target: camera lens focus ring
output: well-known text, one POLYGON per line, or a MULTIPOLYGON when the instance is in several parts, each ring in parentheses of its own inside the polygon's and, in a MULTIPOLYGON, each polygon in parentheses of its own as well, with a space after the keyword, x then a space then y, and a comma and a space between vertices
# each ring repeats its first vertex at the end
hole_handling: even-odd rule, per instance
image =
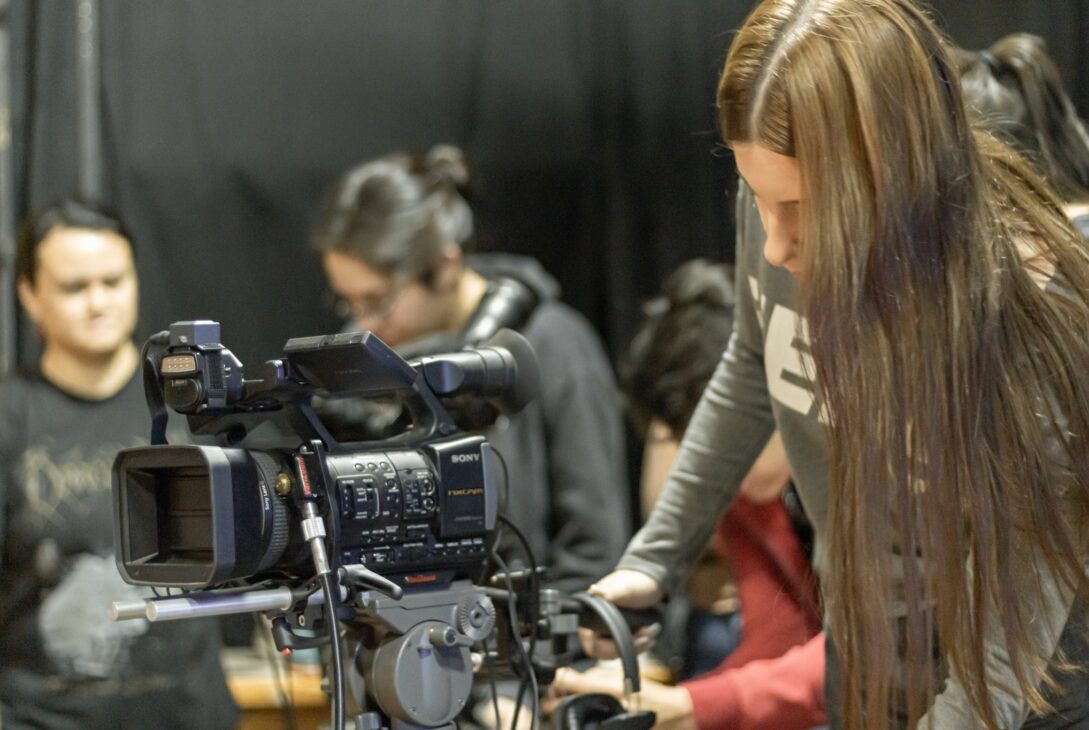
POLYGON ((260 572, 272 567, 281 559, 289 538, 288 511, 285 498, 277 494, 274 487, 281 467, 268 453, 253 451, 251 455, 257 468, 262 493, 259 497, 263 503, 268 503, 271 514, 265 513, 262 525, 262 534, 263 554, 256 572, 260 572))

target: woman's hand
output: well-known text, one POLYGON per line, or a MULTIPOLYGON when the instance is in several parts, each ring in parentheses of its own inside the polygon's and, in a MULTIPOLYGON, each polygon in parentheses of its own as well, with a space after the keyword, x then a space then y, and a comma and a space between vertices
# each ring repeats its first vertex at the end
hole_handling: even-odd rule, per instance
MULTIPOLYGON (((663 600, 663 593, 657 582, 647 574, 633 570, 621 569, 611 573, 590 587, 587 592, 604 598, 619 607, 633 609, 650 608, 658 605, 663 600)), ((611 640, 585 628, 579 628, 579 635, 584 651, 590 656, 601 659, 615 658, 619 655, 615 643, 611 640)), ((652 646, 660 628, 657 623, 638 630, 633 637, 637 652, 644 652, 652 646)))
MULTIPOLYGON (((690 694, 684 689, 641 678, 641 692, 633 697, 627 710, 649 710, 658 714, 655 727, 667 730, 696 730, 690 694)), ((550 688, 551 694, 557 699, 568 694, 582 694, 603 693, 623 700, 623 676, 619 667, 604 667, 599 665, 581 673, 568 668, 558 669, 550 688)), ((547 712, 556 704, 556 700, 548 700, 545 704, 547 712)))

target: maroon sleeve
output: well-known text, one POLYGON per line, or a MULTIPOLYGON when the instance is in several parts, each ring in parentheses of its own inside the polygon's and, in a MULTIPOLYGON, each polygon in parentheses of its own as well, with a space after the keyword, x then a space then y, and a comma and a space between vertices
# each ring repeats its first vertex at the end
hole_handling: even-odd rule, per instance
POLYGON ((780 657, 750 662, 744 666, 711 673, 682 684, 691 696, 695 721, 699 730, 756 730, 762 728, 774 728, 778 730, 803 730, 826 724, 823 696, 824 670, 824 633, 819 633, 804 644, 793 648, 780 657))
POLYGON ((821 630, 821 618, 815 582, 807 559, 798 540, 788 512, 781 500, 756 505, 741 494, 720 520, 718 535, 720 548, 737 584, 741 604, 742 622, 741 643, 716 671, 743 666, 751 661, 779 657, 794 646, 804 643, 821 630))

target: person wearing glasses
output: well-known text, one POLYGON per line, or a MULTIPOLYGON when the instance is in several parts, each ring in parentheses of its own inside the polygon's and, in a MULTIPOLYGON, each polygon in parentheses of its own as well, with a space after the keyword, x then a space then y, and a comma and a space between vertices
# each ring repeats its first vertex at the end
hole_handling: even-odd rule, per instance
MULTIPOLYGON (((461 150, 440 144, 423 156, 397 152, 354 166, 337 179, 329 192, 312 239, 340 313, 351 330, 370 331, 403 354, 423 354, 454 350, 472 342, 465 330, 492 299, 498 281, 517 282, 535 305, 519 329, 535 349, 540 363, 541 385, 538 397, 517 415, 499 417, 485 435, 503 457, 508 471, 505 513, 528 539, 537 564, 548 567, 548 585, 567 591, 582 590, 616 562, 630 534, 629 486, 626 480, 623 431, 614 375, 601 343, 584 317, 558 300, 559 284, 533 259, 503 254, 466 256, 463 249, 473 235, 473 213, 458 189, 468 181, 468 166, 461 150)), ((525 559, 521 552, 504 550, 513 558, 525 559)))

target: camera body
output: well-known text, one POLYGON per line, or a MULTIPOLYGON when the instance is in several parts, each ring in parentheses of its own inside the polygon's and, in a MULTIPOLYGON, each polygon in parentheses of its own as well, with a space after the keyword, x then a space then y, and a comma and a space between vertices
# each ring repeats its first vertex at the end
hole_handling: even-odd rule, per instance
POLYGON ((497 460, 483 436, 462 432, 445 411, 440 398, 471 395, 509 405, 535 391, 537 372, 531 348, 516 333, 500 332, 498 345, 407 362, 369 332, 289 339, 280 358, 265 362, 261 379, 244 380, 241 363, 220 343, 218 323, 201 321, 172 324, 163 354, 145 361, 145 383, 154 420, 163 420, 166 405, 188 417, 190 430, 200 443, 189 445, 154 444, 120 451, 113 468, 118 568, 129 583, 192 589, 216 587, 232 581, 305 580, 313 574, 305 536, 298 528, 305 503, 313 503, 326 520, 331 567, 361 565, 405 586, 446 583, 476 574, 487 556, 498 506, 497 460), (341 443, 315 414, 309 403, 314 396, 359 398, 392 397, 403 399, 413 418, 409 430, 381 442, 341 443))
POLYGON ((301 520, 300 500, 327 477, 332 487, 327 501, 336 526, 332 532, 338 565, 362 565, 404 584, 441 583, 466 576, 486 558, 495 521, 498 489, 491 450, 482 437, 465 435, 410 448, 325 452, 321 463, 308 450, 262 450, 202 445, 137 447, 120 452, 116 465, 116 517, 119 569, 128 583, 201 589, 236 580, 304 579, 313 571, 300 533, 293 529, 301 520))

